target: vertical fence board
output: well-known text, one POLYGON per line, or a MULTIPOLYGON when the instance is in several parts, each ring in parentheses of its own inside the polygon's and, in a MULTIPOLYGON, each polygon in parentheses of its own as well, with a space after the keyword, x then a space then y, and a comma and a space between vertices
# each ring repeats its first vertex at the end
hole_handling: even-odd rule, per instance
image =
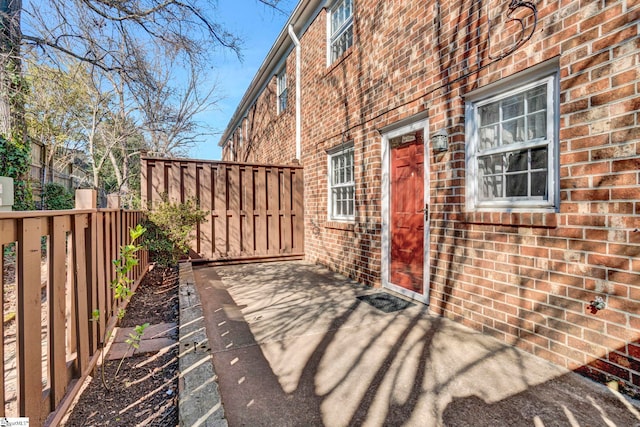
POLYGON ((183 196, 181 189, 182 176, 180 163, 177 162, 172 164, 165 161, 165 165, 168 169, 168 180, 167 184, 168 186, 167 191, 169 200, 174 203, 182 202, 183 196))
POLYGON ((18 406, 20 415, 38 420, 40 416, 40 397, 42 393, 42 380, 41 317, 41 297, 40 268, 34 268, 40 265, 40 248, 41 230, 39 218, 26 218, 21 221, 18 239, 18 261, 17 313, 18 323, 17 338, 18 342, 16 358, 18 363, 18 406))
MULTIPOLYGON (((68 265, 67 274, 67 280, 65 297, 67 316, 66 314, 67 332, 67 355, 69 359, 73 358, 74 362, 77 359, 77 339, 74 326, 76 321, 76 306, 75 299, 73 296, 75 285, 75 249, 74 251, 75 244, 73 234, 73 224, 71 224, 71 232, 66 239, 67 243, 67 261, 68 265)), ((75 362, 73 367, 77 368, 75 362)))
POLYGON ((111 217, 109 212, 105 212, 103 213, 105 244, 105 250, 103 260, 105 278, 107 286, 106 291, 107 296, 105 301, 108 301, 106 309, 108 313, 112 313, 114 309, 114 303, 112 295, 111 283, 112 279, 112 269, 109 260, 112 259, 113 235, 111 224, 111 217))
POLYGON ((192 162, 188 162, 183 168, 183 173, 182 190, 184 194, 183 200, 192 200, 196 199, 196 195, 197 191, 195 183, 196 183, 196 164, 192 162))
POLYGON ((280 238, 279 223, 279 196, 278 169, 274 167, 267 169, 267 180, 266 178, 268 192, 267 195, 267 229, 268 251, 268 255, 277 255, 279 252, 279 242, 280 238))
POLYGON ((240 169, 240 186, 239 190, 240 194, 241 250, 242 255, 248 257, 254 255, 253 235, 254 234, 253 227, 253 177, 252 168, 248 166, 242 166, 240 169))
POLYGON ((85 251, 85 235, 84 231, 87 226, 88 219, 86 214, 78 214, 74 216, 74 226, 73 230, 74 242, 74 258, 76 277, 75 276, 74 298, 77 309, 77 314, 75 327, 77 336, 78 350, 77 360, 79 373, 84 373, 88 363, 89 357, 89 346, 90 342, 89 337, 88 295, 87 270, 87 255, 85 251))
POLYGON ((67 381, 65 335, 66 321, 66 282, 67 278, 66 255, 66 235, 69 228, 69 216, 51 218, 52 223, 50 236, 51 240, 51 259, 49 275, 50 281, 49 313, 50 331, 50 345, 49 349, 50 361, 49 365, 51 382, 51 405, 56 407, 66 392, 67 381))
POLYGON ((240 255, 240 240, 241 236, 240 229, 240 190, 239 165, 235 164, 229 166, 227 169, 227 196, 228 200, 227 213, 227 223, 228 231, 227 235, 228 243, 228 256, 237 257, 240 255))
POLYGON ((143 208, 147 207, 145 202, 150 199, 150 193, 149 188, 150 180, 148 180, 149 172, 148 174, 149 162, 147 159, 141 159, 141 177, 140 175, 141 183, 141 199, 143 208))
POLYGON ((147 205, 150 210, 154 206, 160 201, 162 196, 165 192, 165 184, 164 180, 165 176, 163 163, 154 161, 149 163, 148 173, 152 176, 151 177, 152 190, 149 196, 151 198, 147 201, 147 205))
MULTIPOLYGON (((183 203, 189 200, 197 203, 201 202, 197 198, 198 189, 196 183, 197 185, 198 180, 196 168, 196 163, 190 162, 182 167, 181 195, 183 203)), ((198 246, 197 229, 191 233, 190 246, 195 253, 199 252, 198 246)))
POLYGON ((107 265, 105 265, 105 226, 104 213, 99 211, 96 215, 96 250, 96 262, 98 289, 98 304, 97 308, 99 311, 98 331, 102 343, 106 324, 108 306, 107 299, 107 281, 106 277, 107 271, 107 265))
MULTIPOLYGON (((98 287, 96 265, 96 260, 97 246, 94 241, 96 237, 97 217, 97 213, 88 214, 88 226, 85 230, 85 256, 88 258, 86 264, 86 274, 89 281, 87 288, 88 292, 89 313, 98 308, 98 287)), ((97 351, 99 342, 98 334, 99 330, 97 322, 92 321, 89 326, 90 328, 90 340, 89 344, 90 354, 93 354, 97 351)))
POLYGON ((264 256, 268 255, 267 232, 268 227, 267 220, 267 198, 266 171, 266 167, 260 167, 255 171, 254 190, 254 228, 255 234, 254 238, 257 255, 264 256))
POLYGON ((280 253, 290 253, 292 248, 292 225, 291 221, 292 215, 291 196, 291 172, 289 169, 285 169, 280 172, 281 180, 280 204, 281 232, 281 240, 280 253))
POLYGON ((293 235, 293 244, 292 251, 297 252, 302 252, 304 248, 304 185, 303 172, 301 168, 296 170, 292 171, 292 194, 291 194, 293 213, 292 212, 293 235))
POLYGON ((215 256, 218 258, 225 258, 227 255, 227 194, 227 168, 223 165, 216 168, 215 181, 215 193, 214 197, 215 209, 215 226, 214 230, 215 256))
POLYGON ((211 186, 212 180, 211 167, 209 164, 205 164, 200 170, 200 177, 199 182, 200 188, 199 193, 200 201, 200 205, 202 209, 209 212, 208 220, 200 225, 199 234, 200 248, 203 258, 213 258, 213 226, 214 218, 213 214, 212 195, 213 188, 211 186))

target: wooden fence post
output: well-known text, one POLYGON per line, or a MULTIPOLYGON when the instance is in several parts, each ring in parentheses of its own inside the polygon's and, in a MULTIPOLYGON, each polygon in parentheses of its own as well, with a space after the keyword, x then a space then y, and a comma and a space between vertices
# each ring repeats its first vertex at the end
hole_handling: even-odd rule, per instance
POLYGON ((90 189, 76 189, 75 202, 75 209, 97 209, 97 191, 90 189))
POLYGON ((107 195, 107 209, 119 209, 121 206, 121 199, 119 194, 113 193, 107 195))

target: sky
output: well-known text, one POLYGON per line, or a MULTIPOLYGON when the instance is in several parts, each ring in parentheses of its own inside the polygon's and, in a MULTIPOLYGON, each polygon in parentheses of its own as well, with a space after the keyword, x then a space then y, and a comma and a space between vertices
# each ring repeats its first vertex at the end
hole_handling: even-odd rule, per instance
POLYGON ((286 14, 279 13, 256 0, 220 0, 214 15, 217 22, 243 40, 242 63, 234 53, 229 51, 216 53, 210 81, 217 81, 220 91, 217 95, 222 98, 217 104, 217 110, 202 113, 197 119, 205 123, 217 133, 191 148, 189 156, 198 159, 220 160, 221 150, 218 144, 221 135, 235 111, 239 103, 256 73, 296 5, 298 0, 280 0, 279 6, 286 14))

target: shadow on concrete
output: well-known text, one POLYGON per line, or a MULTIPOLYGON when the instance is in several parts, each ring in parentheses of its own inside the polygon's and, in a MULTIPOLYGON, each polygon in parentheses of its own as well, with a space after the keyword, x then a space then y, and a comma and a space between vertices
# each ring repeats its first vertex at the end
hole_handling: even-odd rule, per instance
POLYGON ((201 297, 208 335, 227 419, 230 426, 347 425, 537 425, 607 425, 632 426, 640 423, 637 409, 629 401, 601 386, 536 357, 444 318, 430 316, 425 306, 417 304, 402 310, 387 313, 361 301, 358 297, 376 292, 318 266, 301 262, 194 268, 196 287, 201 297))

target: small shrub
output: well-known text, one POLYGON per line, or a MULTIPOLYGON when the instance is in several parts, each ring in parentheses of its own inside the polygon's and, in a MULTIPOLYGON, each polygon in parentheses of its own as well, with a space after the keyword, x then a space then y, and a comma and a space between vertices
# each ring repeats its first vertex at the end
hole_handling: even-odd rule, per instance
POLYGON ((42 198, 44 209, 49 210, 59 210, 74 209, 74 195, 63 186, 57 183, 47 183, 44 187, 42 194, 42 198))
POLYGON ((174 203, 167 201, 165 196, 162 202, 152 211, 147 213, 147 219, 145 226, 148 230, 145 240, 145 245, 154 261, 163 266, 171 266, 176 264, 181 257, 188 253, 189 247, 190 235, 198 223, 205 222, 209 213, 200 209, 192 199, 182 203, 174 203))

